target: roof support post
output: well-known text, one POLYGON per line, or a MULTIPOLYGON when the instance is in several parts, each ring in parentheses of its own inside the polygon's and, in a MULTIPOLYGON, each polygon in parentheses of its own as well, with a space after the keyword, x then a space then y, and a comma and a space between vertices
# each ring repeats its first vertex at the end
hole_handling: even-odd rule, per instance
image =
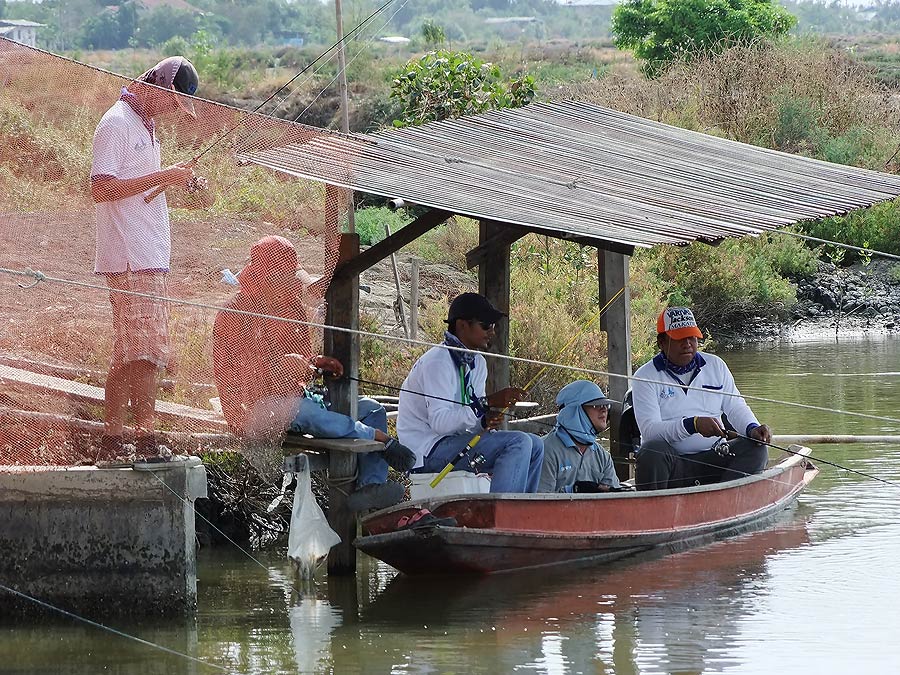
MULTIPOLYGON (((499 310, 508 314, 510 306, 510 243, 499 236, 505 231, 504 226, 493 221, 483 220, 479 222, 479 248, 485 252, 478 266, 479 292, 484 296, 499 310), (493 238, 495 242, 488 247, 484 246, 493 238)), ((510 386, 510 362, 505 359, 491 359, 488 364, 487 393, 491 393, 510 386)), ((509 355, 509 320, 501 321, 496 324, 495 333, 490 349, 493 353, 509 355)))
MULTIPOLYGON (((345 490, 354 486, 357 470, 355 453, 345 452, 329 452, 329 503, 328 520, 330 525, 341 538, 341 542, 334 546, 328 553, 327 569, 329 574, 356 574, 356 554, 352 544, 356 534, 356 515, 347 509, 345 490), (337 489, 339 484, 345 491, 337 489)), ((341 274, 340 264, 359 256, 359 234, 341 234, 338 270, 331 282, 326 295, 327 307, 326 325, 359 330, 359 274, 341 274)), ((359 375, 360 340, 358 333, 326 330, 324 337, 324 352, 338 359, 343 364, 345 374, 357 379, 359 375)), ((345 377, 335 380, 330 380, 328 384, 331 396, 332 410, 348 415, 353 419, 357 418, 358 381, 345 377)))
MULTIPOLYGON (((604 308, 621 289, 623 294, 612 302, 600 319, 600 328, 607 333, 608 372, 622 377, 609 377, 608 396, 617 401, 623 401, 630 384, 628 377, 632 375, 631 358, 631 345, 629 269, 630 256, 598 248, 599 296, 600 307, 604 308)), ((618 435, 621 416, 621 406, 614 406, 610 412, 610 451, 615 462, 617 474, 621 480, 630 478, 630 464, 626 462, 628 458, 620 448, 618 435)))

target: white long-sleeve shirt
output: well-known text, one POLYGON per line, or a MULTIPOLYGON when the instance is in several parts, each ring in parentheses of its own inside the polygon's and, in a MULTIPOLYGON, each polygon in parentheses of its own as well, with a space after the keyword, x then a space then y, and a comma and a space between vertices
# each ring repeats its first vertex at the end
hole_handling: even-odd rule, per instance
MULTIPOLYGON (((399 396, 397 431, 399 441, 411 449, 417 456, 416 468, 421 467, 427 454, 440 439, 452 435, 475 432, 482 429, 481 420, 470 406, 465 404, 459 368, 455 364, 448 350, 434 346, 417 361, 404 381, 399 396)), ((487 373, 486 361, 480 354, 476 354, 474 368, 466 369, 471 395, 479 398, 485 396, 487 373)))
POLYGON ((641 435, 642 442, 661 439, 667 442, 681 454, 691 454, 709 449, 715 440, 688 430, 695 416, 721 418, 722 413, 726 414, 730 423, 740 434, 748 434, 751 429, 760 424, 736 387, 733 376, 723 360, 712 354, 698 353, 701 365, 699 371, 690 383, 691 389, 684 388, 691 378, 691 373, 680 376, 680 383, 676 375, 666 370, 665 361, 661 353, 634 372, 634 377, 659 382, 659 384, 635 380, 632 386, 634 413, 641 435))

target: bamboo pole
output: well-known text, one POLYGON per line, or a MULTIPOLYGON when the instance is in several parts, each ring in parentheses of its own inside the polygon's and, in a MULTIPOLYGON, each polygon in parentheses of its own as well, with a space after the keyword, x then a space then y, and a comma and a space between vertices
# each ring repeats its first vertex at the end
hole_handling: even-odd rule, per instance
POLYGON ((826 435, 773 435, 773 442, 780 444, 790 443, 803 444, 850 444, 854 443, 877 444, 900 444, 900 435, 826 435))
MULTIPOLYGON (((390 256, 397 295, 396 298, 399 317, 403 328, 405 337, 410 338, 410 330, 405 317, 405 313, 403 305, 403 296, 396 256, 394 252, 390 256)), ((384 228, 388 238, 392 234, 389 224, 385 223, 384 228)))
POLYGON ((418 318, 419 286, 419 261, 416 257, 411 260, 410 283, 410 323, 410 332, 409 337, 413 340, 417 340, 418 318))

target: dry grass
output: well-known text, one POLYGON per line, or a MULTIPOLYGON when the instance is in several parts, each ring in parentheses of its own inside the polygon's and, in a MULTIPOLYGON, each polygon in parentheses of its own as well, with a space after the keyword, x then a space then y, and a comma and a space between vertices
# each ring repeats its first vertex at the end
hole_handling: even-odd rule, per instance
POLYGON ((658 79, 648 80, 632 75, 615 73, 607 78, 574 86, 564 93, 569 97, 592 102, 647 118, 767 147, 777 147, 777 129, 787 102, 806 101, 815 113, 815 124, 835 137, 855 127, 881 127, 900 128, 900 105, 890 91, 876 82, 871 71, 841 51, 828 49, 824 45, 804 42, 779 45, 760 42, 736 47, 686 63, 675 64, 658 79))

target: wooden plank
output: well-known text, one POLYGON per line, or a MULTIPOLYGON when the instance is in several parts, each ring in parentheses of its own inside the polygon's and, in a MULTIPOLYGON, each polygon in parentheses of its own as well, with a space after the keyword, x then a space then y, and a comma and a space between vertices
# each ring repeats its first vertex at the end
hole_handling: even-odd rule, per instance
MULTIPOLYGON (((333 530, 341 537, 341 541, 328 552, 327 573, 338 575, 351 575, 356 573, 356 551, 352 545, 357 529, 356 515, 346 507, 347 496, 355 487, 357 461, 355 453, 337 451, 329 453, 329 500, 328 521, 333 530)), ((355 261, 359 256, 359 237, 355 233, 341 235, 338 267, 327 293, 327 325, 358 330, 359 326, 359 273, 347 265, 348 261, 355 261)), ((360 343, 358 332, 325 330, 325 352, 340 360, 344 367, 345 377, 328 382, 333 410, 356 419, 358 395, 358 379, 360 343)))
POLYGON ((357 454, 362 453, 376 452, 384 449, 384 444, 373 440, 354 438, 317 438, 294 434, 286 434, 282 446, 286 454, 296 454, 296 450, 327 451, 337 451, 357 454))
MULTIPOLYGON (((599 303, 602 308, 623 288, 622 295, 614 301, 600 318, 600 326, 607 334, 608 356, 608 371, 624 377, 610 377, 607 395, 614 400, 622 402, 629 387, 628 377, 632 375, 631 360, 631 349, 629 256, 604 250, 598 248, 599 303)), ((610 411, 610 452, 615 462, 617 474, 621 480, 631 479, 631 466, 626 461, 628 456, 620 447, 618 435, 621 412, 621 406, 614 406, 610 411)))
POLYGON ((451 212, 434 209, 423 214, 391 236, 372 246, 360 254, 357 247, 357 254, 343 262, 339 262, 334 277, 357 275, 444 222, 453 215, 451 212))
MULTIPOLYGON (((0 364, 0 381, 19 385, 53 394, 91 403, 104 404, 105 394, 102 388, 54 376, 40 374, 0 364)), ((170 402, 157 400, 155 409, 158 417, 169 420, 198 422, 209 428, 227 431, 228 427, 224 418, 216 412, 170 402)))
MULTIPOLYGON (((483 295, 499 310, 508 314, 510 305, 510 244, 502 239, 502 234, 507 228, 503 225, 492 221, 484 220, 479 223, 479 241, 482 246, 498 236, 484 260, 490 263, 479 265, 478 275, 479 281, 479 292, 483 295)), ((488 394, 510 386, 510 362, 506 359, 488 359, 488 374, 486 388, 488 394)), ((509 355, 509 319, 501 319, 496 325, 494 338, 489 351, 499 354, 509 355)))

